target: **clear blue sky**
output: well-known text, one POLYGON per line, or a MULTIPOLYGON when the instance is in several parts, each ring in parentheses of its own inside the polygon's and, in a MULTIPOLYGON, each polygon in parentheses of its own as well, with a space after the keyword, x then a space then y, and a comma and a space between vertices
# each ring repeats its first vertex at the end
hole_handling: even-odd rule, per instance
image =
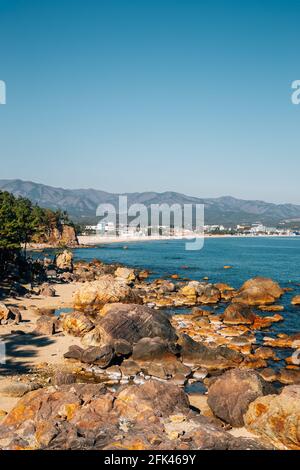
POLYGON ((223 1, 179 0, 0 0, 0 79, 7 83, 7 104, 0 107, 0 147, 1 165, 0 178, 20 178, 63 187, 92 187, 115 192, 154 190, 159 191, 172 190, 200 196, 232 195, 238 197, 280 202, 300 203, 299 181, 300 167, 300 107, 291 104, 291 82, 300 78, 300 1, 282 0, 223 1))

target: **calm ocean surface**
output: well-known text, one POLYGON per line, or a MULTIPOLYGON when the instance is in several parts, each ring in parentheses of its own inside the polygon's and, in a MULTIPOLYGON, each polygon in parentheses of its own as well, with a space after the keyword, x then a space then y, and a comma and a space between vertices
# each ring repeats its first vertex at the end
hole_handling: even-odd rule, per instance
MULTIPOLYGON (((283 287, 294 287, 294 292, 285 294, 280 302, 285 308, 283 314, 285 321, 276 324, 269 330, 264 330, 264 334, 273 335, 279 332, 284 332, 290 334, 300 331, 300 307, 292 307, 291 298, 300 292, 300 237, 290 238, 262 238, 213 238, 205 240, 204 248, 199 251, 185 251, 185 240, 136 242, 113 244, 108 244, 97 247, 78 249, 74 250, 75 259, 91 260, 97 258, 108 263, 119 263, 142 269, 149 269, 154 277, 166 277, 172 274, 178 274, 182 277, 201 281, 206 275, 212 283, 225 282, 236 288, 240 287, 244 281, 255 276, 261 276, 270 277, 278 282, 283 287), (230 265, 234 268, 225 270, 223 265, 230 265), (126 244, 127 249, 123 249, 126 244)), ((220 306, 217 311, 221 312, 224 306, 220 306)))

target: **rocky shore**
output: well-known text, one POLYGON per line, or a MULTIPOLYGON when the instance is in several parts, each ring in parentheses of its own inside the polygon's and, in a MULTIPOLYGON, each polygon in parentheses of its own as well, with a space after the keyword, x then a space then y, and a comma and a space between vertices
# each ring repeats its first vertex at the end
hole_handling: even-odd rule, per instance
MULTIPOLYGON (((0 334, 2 350, 6 349, 6 361, 0 365, 0 449, 229 449, 300 449, 300 368, 299 363, 300 333, 291 336, 281 333, 269 335, 268 329, 275 323, 284 322, 284 310, 279 300, 287 293, 273 279, 257 278, 248 280, 237 290, 227 284, 183 279, 175 275, 156 280, 148 271, 137 271, 123 266, 107 265, 98 260, 74 263, 72 252, 65 250, 52 259, 46 257, 40 262, 30 283, 17 282, 17 276, 3 294, 0 306, 0 334), (279 354, 285 350, 285 359, 279 354)), ((292 303, 299 306, 300 297, 296 291, 292 303)))

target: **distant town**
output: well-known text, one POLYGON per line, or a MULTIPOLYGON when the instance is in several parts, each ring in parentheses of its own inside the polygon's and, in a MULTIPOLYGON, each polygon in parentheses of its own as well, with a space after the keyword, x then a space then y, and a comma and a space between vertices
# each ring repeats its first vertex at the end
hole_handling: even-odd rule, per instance
POLYGON ((223 225, 204 225, 203 230, 200 231, 196 231, 191 228, 180 229, 178 228, 171 228, 167 226, 160 226, 136 227, 116 225, 112 222, 104 223, 101 222, 96 225, 86 225, 82 231, 81 235, 89 236, 110 237, 116 237, 114 236, 133 238, 141 237, 158 236, 180 237, 184 236, 186 237, 200 234, 226 236, 251 236, 255 237, 262 236, 300 236, 300 231, 284 227, 268 227, 260 223, 237 225, 233 227, 226 227, 223 225))

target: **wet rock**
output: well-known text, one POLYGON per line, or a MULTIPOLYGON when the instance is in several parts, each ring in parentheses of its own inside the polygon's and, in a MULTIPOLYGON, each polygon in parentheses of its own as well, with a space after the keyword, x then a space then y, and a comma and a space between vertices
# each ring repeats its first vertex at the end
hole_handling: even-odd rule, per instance
POLYGON ((98 313, 105 304, 110 303, 116 303, 120 302, 125 303, 135 303, 140 304, 142 301, 136 292, 123 281, 118 280, 114 277, 110 275, 103 275, 98 280, 84 285, 77 290, 74 295, 74 308, 77 310, 82 310, 91 313, 98 313))
POLYGON ((281 383, 289 385, 292 384, 300 384, 300 369, 294 369, 296 370, 284 368, 286 369, 281 369, 279 375, 278 379, 281 383))
POLYGON ((64 250, 64 251, 56 256, 55 260, 55 264, 57 268, 64 271, 68 271, 72 272, 73 270, 73 254, 72 252, 68 250, 64 250))
POLYGON ((295 295, 297 296, 294 296, 291 302, 293 306, 294 305, 296 306, 300 305, 300 295, 295 295))
POLYGON ((255 356, 262 359, 270 359, 277 360, 277 357, 275 352, 272 348, 266 347, 258 347, 255 351, 255 356))
POLYGON ((34 332, 39 335, 48 335, 50 336, 56 333, 56 319, 48 316, 42 316, 36 320, 36 326, 34 332))
POLYGON ((253 323, 255 319, 255 315, 251 308, 246 305, 237 303, 233 303, 227 307, 224 313, 223 318, 224 323, 236 325, 241 324, 253 324, 253 323))
POLYGON ((264 342, 264 345, 270 347, 287 348, 291 348, 298 349, 300 346, 300 333, 296 333, 298 334, 291 335, 291 336, 279 334, 276 338, 270 337, 265 337, 263 338, 264 342))
POLYGON ((259 372, 263 379, 267 382, 273 382, 277 380, 278 376, 277 371, 271 368, 265 368, 261 370, 259 372))
POLYGON ((208 394, 208 404, 215 415, 219 418, 235 427, 240 427, 244 425, 244 419, 243 417, 252 401, 259 397, 270 393, 272 390, 271 386, 263 380, 259 374, 253 371, 246 371, 238 369, 234 369, 226 372, 216 379, 213 384, 209 387, 208 394))
POLYGON ((255 369, 266 368, 267 366, 267 361, 254 355, 250 354, 248 354, 244 359, 240 366, 241 368, 246 369, 255 369))
POLYGON ((258 307, 261 311, 268 312, 275 312, 284 311, 284 306, 280 305, 261 305, 258 307))
POLYGON ((278 395, 271 395, 260 397, 251 403, 247 412, 244 417, 246 427, 251 431, 272 442, 278 449, 287 449, 300 450, 300 385, 291 385, 283 388, 282 392, 278 395))
POLYGON ((233 298, 233 302, 238 303, 256 306, 271 304, 278 300, 282 296, 284 292, 280 287, 277 282, 273 281, 272 279, 260 277, 256 277, 245 282, 241 288, 237 293, 237 295, 233 298))
POLYGON ((94 324, 90 321, 84 313, 75 311, 65 315, 62 320, 62 327, 64 331, 68 334, 79 337, 83 336, 94 328, 94 324))

